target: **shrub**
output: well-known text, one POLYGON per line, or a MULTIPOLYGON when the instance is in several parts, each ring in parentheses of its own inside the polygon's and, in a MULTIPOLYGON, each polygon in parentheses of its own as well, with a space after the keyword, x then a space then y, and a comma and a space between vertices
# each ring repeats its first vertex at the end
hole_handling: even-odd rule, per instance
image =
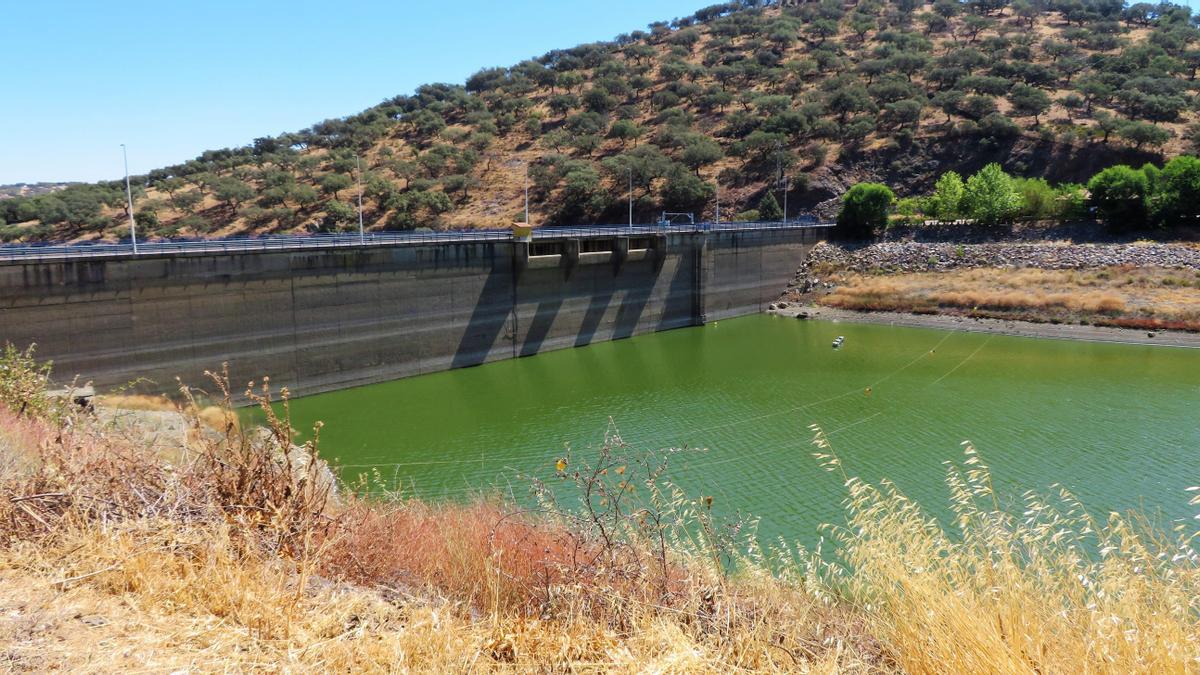
POLYGON ((837 219, 837 228, 840 235, 847 238, 864 239, 872 237, 875 230, 886 226, 888 211, 894 201, 894 194, 887 186, 876 183, 861 183, 852 187, 843 198, 843 204, 837 219))
POLYGON ((1058 214, 1057 194, 1047 181, 1041 178, 1018 178, 1013 180, 1013 187, 1021 198, 1020 215, 1025 218, 1041 220, 1055 218, 1058 214))
POLYGON ((11 242, 19 240, 25 233, 25 228, 18 224, 13 224, 9 225, 0 225, 0 242, 11 242))
POLYGON ((935 185, 934 193, 929 201, 928 210, 929 214, 941 220, 951 220, 957 218, 960 214, 960 207, 964 190, 964 186, 961 176, 952 170, 942 175, 935 185))
POLYGON ((784 214, 772 192, 768 191, 760 200, 757 211, 761 221, 777 221, 782 220, 784 214))
POLYGON ((325 206, 326 215, 325 226, 333 228, 351 222, 356 216, 356 212, 354 208, 348 204, 338 201, 330 201, 325 206))
POLYGON ((1145 174, 1126 165, 1116 165, 1102 171, 1091 178, 1088 183, 1088 189, 1091 195, 1090 201, 1111 231, 1127 231, 1143 227, 1147 221, 1148 180, 1145 174))
POLYGON ((1057 217, 1063 220, 1078 220, 1088 217, 1087 194, 1085 186, 1078 184, 1068 183, 1059 185, 1055 189, 1055 197, 1057 204, 1057 217))
POLYGON ((920 198, 912 197, 907 197, 897 200, 895 210, 901 223, 908 224, 917 224, 921 222, 926 205, 920 198))
POLYGON ((1192 156, 1179 156, 1167 163, 1154 181, 1147 186, 1152 193, 1151 209, 1157 222, 1164 224, 1193 223, 1200 215, 1200 159, 1192 156))
POLYGON ((181 229, 185 229, 197 234, 203 234, 208 232, 212 229, 211 225, 207 219, 198 215, 189 215, 177 221, 176 225, 181 229))

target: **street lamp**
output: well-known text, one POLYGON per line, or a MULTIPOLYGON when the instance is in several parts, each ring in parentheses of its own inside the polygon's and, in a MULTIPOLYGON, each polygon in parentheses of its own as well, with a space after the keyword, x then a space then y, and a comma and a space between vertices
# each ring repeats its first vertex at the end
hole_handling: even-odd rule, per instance
POLYGON ((790 175, 785 177, 784 195, 783 214, 783 223, 786 227, 788 214, 788 193, 790 190, 790 175))
POLYGON ((360 245, 365 245, 365 235, 363 219, 363 215, 362 198, 363 194, 361 168, 359 155, 355 152, 356 164, 356 169, 358 188, 358 208, 360 239, 360 245))
POLYGON ((128 166, 126 145, 122 143, 121 146, 123 154, 127 200, 127 209, 130 223, 133 254, 137 255, 138 251, 136 233, 136 225, 133 210, 133 206, 128 166))
POLYGON ((633 226, 633 177, 632 166, 628 166, 628 215, 628 226, 630 230, 633 226))
POLYGON ((529 227, 529 164, 528 160, 525 164, 524 189, 524 224, 529 227))
POLYGON ((719 226, 720 222, 720 195, 719 190, 720 186, 719 181, 716 183, 715 194, 716 203, 715 206, 715 220, 714 224, 719 226))

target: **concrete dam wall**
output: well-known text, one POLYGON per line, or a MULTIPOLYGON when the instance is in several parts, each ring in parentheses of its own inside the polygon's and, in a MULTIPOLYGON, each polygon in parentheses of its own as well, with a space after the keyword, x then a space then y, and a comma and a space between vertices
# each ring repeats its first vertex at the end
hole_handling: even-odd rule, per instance
POLYGON ((53 360, 56 380, 92 381, 101 392, 142 378, 137 391, 174 391, 177 380, 203 388, 212 384, 202 374, 228 361, 235 395, 251 380, 271 375, 272 383, 302 395, 626 337, 761 311, 776 298, 825 229, 793 228, 617 236, 537 238, 530 242, 495 240, 265 252, 121 256, 98 260, 46 260, 0 263, 0 343, 36 344, 39 358, 53 360))

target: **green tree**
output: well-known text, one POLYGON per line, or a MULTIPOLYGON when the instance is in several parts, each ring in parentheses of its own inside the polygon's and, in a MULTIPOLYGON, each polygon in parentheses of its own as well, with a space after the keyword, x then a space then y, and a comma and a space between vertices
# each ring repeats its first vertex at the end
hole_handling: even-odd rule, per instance
POLYGON ((1090 179, 1087 186, 1090 194, 1090 202, 1106 225, 1113 231, 1123 231, 1134 230, 1142 227, 1147 223, 1148 183, 1145 173, 1125 165, 1116 165, 1103 170, 1090 179))
POLYGON ((1024 84, 1016 84, 1009 92, 1008 99, 1012 106, 1015 114, 1034 117, 1035 125, 1040 125, 1040 115, 1044 113, 1050 108, 1051 99, 1043 90, 1024 84))
POLYGON ((356 218, 356 212, 354 208, 348 204, 336 200, 325 203, 326 218, 325 223, 326 227, 332 228, 349 223, 356 218))
POLYGON ((319 185, 321 189, 325 194, 333 196, 335 200, 338 199, 338 192, 351 186, 353 182, 351 178, 345 174, 333 173, 329 173, 322 176, 319 180, 319 185))
POLYGON ((291 197, 302 206, 311 206, 319 201, 319 197, 316 190, 310 186, 305 184, 301 184, 292 189, 291 197))
POLYGON ((632 120, 617 120, 611 127, 608 134, 609 138, 613 138, 621 140, 623 145, 630 141, 636 145, 637 140, 643 133, 643 129, 632 120))
POLYGON ((199 189, 178 192, 172 196, 170 201, 174 207, 184 212, 189 214, 193 213, 195 209, 203 200, 203 195, 199 189))
POLYGON ((873 112, 876 108, 867 89, 863 85, 854 84, 838 88, 830 94, 827 105, 830 110, 838 115, 839 123, 844 124, 850 114, 858 112, 873 112))
POLYGON ((1150 202, 1151 210, 1156 221, 1162 224, 1171 225, 1183 224, 1194 225, 1196 220, 1200 215, 1200 159, 1193 156, 1180 156, 1173 159, 1164 166, 1153 188, 1153 194, 1150 202))
POLYGON ((690 168, 698 175, 701 167, 718 161, 724 157, 724 153, 718 143, 705 136, 697 134, 688 137, 683 148, 680 158, 684 164, 690 168))
POLYGON ((781 221, 784 214, 778 202, 771 191, 767 191, 760 200, 757 210, 761 220, 767 222, 772 222, 781 221))
POLYGON ((235 209, 244 201, 250 199, 254 194, 253 188, 245 182, 232 177, 223 177, 218 179, 213 186, 214 195, 218 200, 226 203, 230 208, 235 209))
POLYGON ((1137 121, 1128 121, 1120 126, 1117 130, 1118 135, 1127 141, 1133 143, 1135 148, 1139 149, 1144 145, 1148 144, 1155 147, 1160 147, 1172 138, 1172 133, 1166 129, 1147 122, 1137 121))
POLYGON ((459 193, 460 199, 464 200, 469 197, 468 191, 476 185, 476 181, 472 176, 464 174, 454 174, 443 178, 442 181, 444 188, 448 193, 459 193))
POLYGON ((935 185, 934 192, 929 201, 928 209, 931 215, 940 220, 952 220, 960 216, 960 206, 964 192, 964 184, 960 175, 952 170, 945 173, 940 177, 935 185))
POLYGON ((702 212, 706 204, 711 201, 715 193, 715 189, 712 185, 693 174, 679 168, 669 176, 663 185, 661 195, 663 205, 667 210, 683 212, 702 212))
POLYGON ((894 194, 887 186, 877 183, 860 183, 853 186, 843 197, 842 206, 837 219, 837 229, 840 236, 852 239, 866 239, 873 236, 875 230, 886 227, 888 212, 895 200, 894 194))
POLYGON ((962 210, 972 218, 986 225, 992 225, 1007 221, 1017 214, 1021 206, 1021 198, 1014 187, 1012 178, 996 163, 991 163, 969 178, 966 182, 961 203, 962 210))

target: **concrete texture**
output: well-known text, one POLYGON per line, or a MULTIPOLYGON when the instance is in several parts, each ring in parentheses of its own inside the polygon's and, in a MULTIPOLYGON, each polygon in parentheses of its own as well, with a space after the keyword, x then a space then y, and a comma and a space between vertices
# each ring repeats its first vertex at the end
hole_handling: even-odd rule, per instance
POLYGON ((56 379, 91 381, 102 391, 140 379, 138 391, 172 391, 178 379, 201 389, 211 384, 203 373, 228 363, 236 396, 250 380, 270 374, 274 386, 287 385, 294 394, 309 394, 691 325, 766 310, 825 230, 787 229, 664 234, 653 237, 564 240, 559 247, 540 239, 536 256, 521 242, 467 242, 310 251, 130 257, 100 261, 0 263, 0 342, 36 343, 39 358, 54 360, 56 379))

